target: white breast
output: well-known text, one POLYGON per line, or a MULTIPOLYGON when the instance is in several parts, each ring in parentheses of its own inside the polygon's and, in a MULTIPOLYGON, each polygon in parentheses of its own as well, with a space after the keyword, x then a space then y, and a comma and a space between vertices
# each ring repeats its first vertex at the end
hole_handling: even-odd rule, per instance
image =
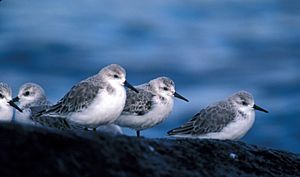
POLYGON ((150 111, 146 114, 141 116, 137 115, 122 115, 117 119, 116 124, 117 124, 124 127, 128 127, 137 130, 141 130, 145 129, 150 128, 162 122, 168 117, 171 112, 173 108, 173 103, 174 105, 173 98, 169 97, 166 101, 166 103, 162 103, 157 97, 154 97, 154 100, 155 104, 152 110, 150 111))
POLYGON ((8 122, 12 121, 13 113, 13 108, 7 104, 5 102, 4 105, 3 104, 0 108, 0 121, 4 122, 8 122))
POLYGON ((27 108, 28 109, 23 109, 23 112, 16 111, 15 114, 15 121, 21 123, 27 123, 32 122, 29 118, 31 114, 31 110, 27 108))
POLYGON ((115 121, 121 113, 125 105, 126 97, 126 92, 123 86, 119 85, 121 86, 115 87, 115 92, 111 93, 109 93, 105 90, 101 90, 96 97, 95 100, 91 103, 89 107, 83 111, 82 112, 74 113, 68 117, 68 120, 77 124, 79 124, 85 126, 89 128, 95 128, 101 125, 109 124, 115 121))

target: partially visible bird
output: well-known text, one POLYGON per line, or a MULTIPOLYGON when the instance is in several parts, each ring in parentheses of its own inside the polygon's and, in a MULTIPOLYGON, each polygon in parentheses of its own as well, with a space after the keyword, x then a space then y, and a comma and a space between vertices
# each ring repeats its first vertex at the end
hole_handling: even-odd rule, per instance
POLYGON ((15 115, 15 120, 16 122, 33 124, 32 120, 29 118, 32 116, 32 112, 31 108, 34 107, 38 108, 39 106, 39 110, 42 110, 50 106, 51 104, 47 99, 44 89, 39 85, 34 83, 24 83, 20 88, 18 94, 19 95, 12 99, 15 102, 19 102, 18 106, 24 111, 22 112, 16 112, 15 115))
POLYGON ((22 111, 12 100, 12 91, 10 87, 6 83, 0 82, 0 121, 3 122, 11 122, 13 117, 13 107, 17 109, 18 111, 22 112, 22 111))

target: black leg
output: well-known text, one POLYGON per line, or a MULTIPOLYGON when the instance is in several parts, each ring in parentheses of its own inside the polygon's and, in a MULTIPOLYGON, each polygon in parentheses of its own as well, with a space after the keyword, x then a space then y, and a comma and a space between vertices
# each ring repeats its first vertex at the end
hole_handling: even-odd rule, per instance
POLYGON ((93 131, 96 132, 96 128, 93 128, 93 131))
POLYGON ((136 132, 136 136, 139 137, 140 137, 140 130, 137 130, 136 132))

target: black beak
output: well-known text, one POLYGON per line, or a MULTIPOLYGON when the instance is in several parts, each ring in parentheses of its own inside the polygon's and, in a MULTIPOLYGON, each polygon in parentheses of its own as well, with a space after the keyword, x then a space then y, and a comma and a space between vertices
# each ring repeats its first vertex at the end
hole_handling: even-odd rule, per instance
POLYGON ((261 111, 266 113, 270 113, 268 111, 256 105, 255 105, 252 107, 256 110, 261 111))
POLYGON ((15 102, 19 102, 20 98, 18 96, 14 98, 10 101, 15 102))
POLYGON ((130 84, 126 81, 124 82, 124 86, 125 86, 134 91, 137 93, 139 93, 137 89, 135 88, 130 84))
POLYGON ((10 106, 14 107, 16 109, 20 112, 23 112, 22 109, 19 108, 13 101, 14 100, 12 100, 8 102, 10 106))
POLYGON ((187 102, 189 102, 189 100, 182 96, 176 92, 175 91, 174 96, 187 102))

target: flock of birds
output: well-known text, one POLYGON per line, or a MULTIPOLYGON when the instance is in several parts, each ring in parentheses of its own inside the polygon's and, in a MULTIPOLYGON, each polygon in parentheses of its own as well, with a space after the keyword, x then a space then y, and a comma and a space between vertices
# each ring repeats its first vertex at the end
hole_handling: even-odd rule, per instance
MULTIPOLYGON (((13 99, 11 89, 6 83, 0 83, 0 120, 6 122, 14 121, 20 123, 27 123, 35 125, 64 130, 102 130, 110 132, 122 132, 120 127, 127 127, 135 130, 138 136, 140 136, 140 131, 153 127, 163 122, 169 115, 173 108, 174 96, 187 102, 188 100, 176 92, 174 82, 169 78, 165 77, 161 77, 154 79, 147 83, 141 85, 135 86, 130 85, 126 80, 126 70, 119 65, 115 64, 111 64, 101 69, 99 73, 84 80, 73 86, 67 94, 55 104, 51 104, 47 99, 46 95, 42 87, 37 84, 31 83, 27 83, 20 87, 18 95, 13 99), (14 110, 13 108, 18 109, 13 117, 14 110), (129 88, 127 91, 125 87, 129 88)), ((240 91, 232 95, 225 100, 214 103, 203 109, 190 120, 179 127, 168 131, 168 136, 187 138, 202 138, 225 139, 237 140, 244 136, 253 125, 255 118, 255 109, 263 112, 269 112, 254 104, 254 100, 252 95, 245 91, 240 91)))

